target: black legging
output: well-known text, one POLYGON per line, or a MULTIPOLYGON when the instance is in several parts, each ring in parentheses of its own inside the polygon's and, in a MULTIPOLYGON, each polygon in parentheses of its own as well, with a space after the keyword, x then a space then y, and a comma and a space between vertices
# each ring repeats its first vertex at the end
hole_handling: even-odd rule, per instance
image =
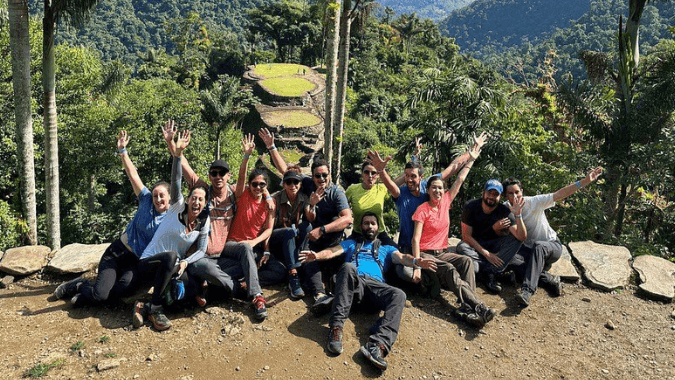
POLYGON ((160 305, 162 302, 162 295, 165 289, 168 285, 173 275, 177 269, 176 262, 178 257, 178 253, 174 251, 170 251, 157 254, 151 257, 139 261, 136 268, 136 274, 133 276, 143 282, 149 282, 154 273, 154 289, 151 301, 153 305, 160 305))
POLYGON ((123 296, 132 290, 132 282, 136 265, 139 261, 137 256, 132 252, 118 239, 112 243, 106 250, 100 260, 98 268, 98 273, 94 285, 87 281, 82 284, 79 291, 81 295, 78 299, 78 304, 93 304, 115 299, 123 296))

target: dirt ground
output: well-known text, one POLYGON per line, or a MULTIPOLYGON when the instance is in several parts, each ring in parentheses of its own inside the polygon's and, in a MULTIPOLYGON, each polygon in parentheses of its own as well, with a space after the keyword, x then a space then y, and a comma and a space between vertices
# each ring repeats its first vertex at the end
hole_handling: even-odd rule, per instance
POLYGON ((514 287, 507 287, 501 296, 490 295, 479 289, 480 298, 499 312, 495 320, 480 331, 454 319, 447 305, 455 300, 451 293, 443 292, 443 301, 428 299, 410 293, 397 341, 387 359, 390 368, 382 373, 369 364, 359 352, 359 347, 367 342, 368 327, 378 318, 374 313, 355 311, 345 326, 343 355, 333 356, 326 352, 328 316, 314 317, 307 311, 308 301, 292 301, 282 286, 265 289, 267 298, 272 303, 267 321, 256 323, 249 305, 239 300, 216 302, 203 309, 191 308, 168 313, 174 327, 164 332, 156 332, 148 325, 136 330, 131 329, 131 303, 75 309, 50 297, 59 280, 44 280, 35 275, 19 281, 0 291, 0 377, 10 379, 26 376, 37 364, 52 365, 44 377, 62 379, 100 378, 111 379, 201 379, 224 378, 247 379, 344 379, 381 377, 387 379, 464 379, 485 378, 582 379, 675 378, 675 331, 674 306, 644 299, 635 294, 635 288, 612 293, 599 292, 578 284, 565 284, 565 295, 553 299, 541 289, 535 295, 529 308, 521 309, 514 303, 514 287))

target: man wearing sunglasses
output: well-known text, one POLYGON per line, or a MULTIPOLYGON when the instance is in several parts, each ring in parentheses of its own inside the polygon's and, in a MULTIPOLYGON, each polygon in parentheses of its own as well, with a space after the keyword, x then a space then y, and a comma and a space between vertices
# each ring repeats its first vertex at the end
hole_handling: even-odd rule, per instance
MULTIPOLYGON (((344 230, 353 222, 352 211, 343 190, 331 182, 329 169, 326 160, 319 159, 314 161, 311 167, 312 177, 303 176, 301 190, 305 194, 309 196, 309 201, 305 209, 305 215, 313 228, 309 233, 307 238, 309 247, 301 247, 317 251, 336 245, 342 240, 344 230)), ((307 286, 314 296, 315 302, 310 310, 317 314, 325 314, 330 310, 332 297, 327 296, 323 283, 321 271, 322 267, 329 268, 338 265, 337 261, 321 263, 314 262, 304 266, 307 286)), ((274 136, 266 129, 260 129, 259 134, 260 138, 265 142, 273 162, 278 171, 284 174, 287 170, 288 166, 274 144, 274 136)))

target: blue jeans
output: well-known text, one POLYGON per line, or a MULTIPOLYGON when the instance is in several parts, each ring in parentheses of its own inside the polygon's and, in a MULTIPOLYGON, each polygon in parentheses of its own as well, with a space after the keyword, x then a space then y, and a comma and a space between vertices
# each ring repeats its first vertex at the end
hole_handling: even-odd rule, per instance
POLYGON ((296 229, 290 227, 286 228, 280 228, 274 229, 270 238, 269 247, 271 254, 282 261, 289 270, 298 268, 302 265, 298 260, 299 251, 303 248, 301 246, 305 240, 307 234, 311 231, 312 227, 308 222, 304 222, 296 229))

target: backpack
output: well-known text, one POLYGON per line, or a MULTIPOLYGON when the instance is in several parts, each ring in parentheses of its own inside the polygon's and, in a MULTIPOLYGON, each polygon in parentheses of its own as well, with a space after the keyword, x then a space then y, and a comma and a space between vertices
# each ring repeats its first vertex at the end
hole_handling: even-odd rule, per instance
MULTIPOLYGON (((385 273, 384 268, 382 263, 379 259, 379 249, 381 245, 381 241, 379 239, 375 238, 371 252, 373 258, 376 262, 380 268, 383 277, 384 279, 385 273)), ((362 238, 357 241, 356 248, 351 261, 358 268, 358 255, 365 243, 362 238)))

